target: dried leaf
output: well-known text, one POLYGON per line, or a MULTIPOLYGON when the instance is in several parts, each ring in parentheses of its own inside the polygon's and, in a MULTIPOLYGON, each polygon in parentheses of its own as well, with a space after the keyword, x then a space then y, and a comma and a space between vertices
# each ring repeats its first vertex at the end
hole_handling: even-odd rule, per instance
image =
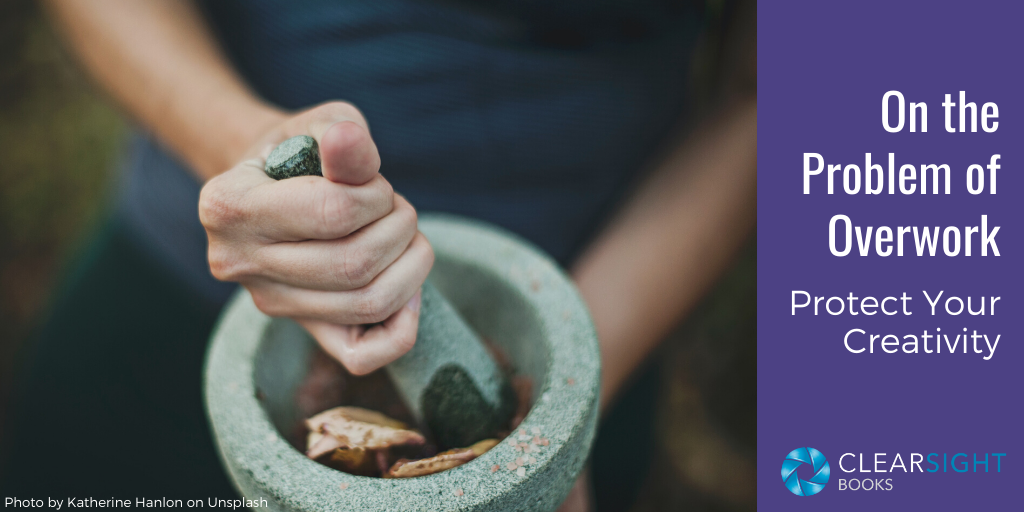
POLYGON ((342 445, 341 441, 331 436, 327 436, 319 432, 310 432, 307 438, 307 456, 312 459, 316 459, 341 447, 342 445))
POLYGON ((496 446, 500 441, 496 439, 487 439, 478 442, 468 448, 461 448, 443 452, 433 457, 417 460, 402 459, 396 462, 385 475, 385 478, 408 478, 428 475, 456 467, 472 460, 496 446))
POLYGON ((496 439, 486 439, 473 444, 470 448, 474 453, 477 457, 482 455, 489 450, 500 443, 500 441, 496 439))
POLYGON ((356 421, 390 427, 396 429, 408 429, 407 425, 378 412, 358 407, 341 406, 326 410, 312 417, 307 420, 307 426, 311 423, 322 423, 333 418, 341 417, 352 421, 356 421))
POLYGON ((405 424, 373 411, 352 407, 338 407, 322 412, 305 421, 310 431, 307 441, 307 456, 314 459, 332 450, 342 448, 372 450, 379 450, 398 445, 423 445, 426 439, 416 431, 406 429, 405 424))
POLYGON ((362 448, 341 448, 333 451, 327 463, 329 466, 338 468, 353 474, 372 474, 377 470, 376 463, 376 457, 373 456, 374 452, 366 450, 362 448))
POLYGON ((461 449, 444 452, 433 457, 412 461, 405 459, 399 459, 385 475, 385 478, 408 478, 429 475, 459 466, 471 460, 476 457, 470 449, 461 449))

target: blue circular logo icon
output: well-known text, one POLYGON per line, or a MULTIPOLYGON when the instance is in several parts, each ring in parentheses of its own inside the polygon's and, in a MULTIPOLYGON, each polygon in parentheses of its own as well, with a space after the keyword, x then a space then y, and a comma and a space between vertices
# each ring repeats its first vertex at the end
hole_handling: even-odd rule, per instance
POLYGON ((798 496, 810 496, 819 493, 828 481, 830 476, 830 467, 824 455, 816 449, 808 447, 803 447, 794 450, 788 454, 782 465, 781 475, 785 486, 794 494, 798 496), (805 465, 809 465, 813 474, 809 480, 801 479, 798 475, 798 469, 805 465))

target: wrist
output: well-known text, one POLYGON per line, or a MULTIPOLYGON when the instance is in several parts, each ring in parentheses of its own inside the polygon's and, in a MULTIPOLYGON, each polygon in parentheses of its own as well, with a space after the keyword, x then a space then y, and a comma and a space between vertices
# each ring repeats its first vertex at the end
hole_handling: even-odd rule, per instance
POLYGON ((198 170, 206 180, 230 168, 250 155, 260 140, 266 138, 268 133, 287 119, 288 113, 283 110, 255 98, 237 98, 232 106, 229 102, 220 103, 221 108, 217 109, 217 113, 208 117, 215 122, 210 124, 215 128, 208 141, 212 142, 207 160, 198 170))

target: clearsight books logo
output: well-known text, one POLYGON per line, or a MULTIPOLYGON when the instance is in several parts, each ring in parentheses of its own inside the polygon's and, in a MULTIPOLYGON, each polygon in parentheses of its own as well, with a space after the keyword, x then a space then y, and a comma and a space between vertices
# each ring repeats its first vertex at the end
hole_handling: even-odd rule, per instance
POLYGON ((826 485, 830 476, 830 467, 824 455, 816 449, 808 447, 802 447, 791 451, 783 461, 781 474, 785 486, 794 494, 798 496, 809 496, 819 493, 826 485), (805 480, 798 477, 801 472, 812 474, 810 478, 805 480))
MULTIPOLYGON (((990 475, 995 478, 1002 474, 1007 452, 966 453, 932 452, 927 454, 916 452, 890 453, 878 452, 865 454, 861 453, 845 452, 838 459, 837 491, 894 491, 893 474, 902 473, 914 478, 914 472, 923 475, 945 474, 952 475, 969 473, 973 475, 990 475)), ((830 480, 830 466, 824 455, 812 447, 802 447, 791 451, 782 462, 781 474, 784 485, 793 494, 799 496, 810 496, 820 493, 830 480)))

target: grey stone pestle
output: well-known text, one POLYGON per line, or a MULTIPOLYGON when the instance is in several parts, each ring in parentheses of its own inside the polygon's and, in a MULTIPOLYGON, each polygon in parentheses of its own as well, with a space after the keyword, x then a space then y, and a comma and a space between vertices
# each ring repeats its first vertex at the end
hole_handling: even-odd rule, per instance
MULTIPOLYGON (((431 433, 442 448, 464 447, 502 431, 515 409, 515 396, 507 378, 496 363, 478 335, 472 330, 436 288, 428 281, 423 285, 418 334, 414 347, 406 354, 386 367, 389 376, 419 423, 431 433)), ((317 142, 309 136, 297 136, 282 142, 267 158, 265 169, 267 175, 277 180, 305 175, 322 176, 317 142)))

